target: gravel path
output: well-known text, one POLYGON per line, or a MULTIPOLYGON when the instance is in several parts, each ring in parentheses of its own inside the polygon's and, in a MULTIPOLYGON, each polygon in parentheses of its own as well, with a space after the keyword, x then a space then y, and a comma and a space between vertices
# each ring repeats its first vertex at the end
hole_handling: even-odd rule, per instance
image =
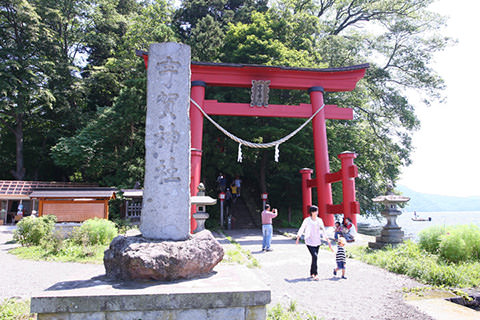
MULTIPOLYGON (((308 277, 310 256, 304 244, 295 245, 294 241, 282 235, 274 235, 272 243, 274 251, 263 253, 261 249, 261 230, 234 230, 226 232, 244 248, 250 251, 262 267, 254 269, 260 278, 272 289, 272 305, 279 303, 287 307, 292 301, 296 302, 298 309, 306 311, 325 319, 343 319, 347 320, 380 319, 384 320, 397 319, 428 320, 432 318, 420 312, 414 307, 404 303, 401 291, 402 287, 414 287, 422 285, 406 277, 390 273, 382 269, 349 259, 347 265, 347 279, 343 280, 333 276, 334 254, 328 251, 320 250, 318 263, 320 281, 311 281, 308 277)), ((85 280, 105 274, 104 265, 47 262, 22 260, 6 252, 15 245, 5 243, 12 239, 11 231, 7 231, 3 225, 0 230, 0 299, 10 297, 29 298, 61 281, 85 280)), ((219 240, 223 245, 227 242, 219 236, 219 240)))
POLYGON ((8 226, 0 226, 0 299, 12 297, 29 298, 40 293, 46 289, 61 281, 84 280, 105 274, 105 270, 103 265, 72 263, 46 262, 40 261, 22 260, 7 252, 16 245, 5 243, 12 239, 12 235, 11 230, 7 230, 8 226))
POLYGON ((395 319, 423 320, 432 319, 412 306, 406 304, 403 300, 402 288, 422 286, 421 284, 407 277, 391 273, 382 269, 351 259, 347 261, 346 279, 335 278, 332 272, 335 265, 335 258, 334 253, 324 250, 319 251, 318 266, 320 281, 309 280, 310 256, 304 244, 295 245, 295 241, 281 235, 274 235, 272 243, 273 252, 261 252, 261 230, 231 230, 226 233, 249 251, 259 262, 262 268, 256 269, 262 280, 271 288, 272 296, 272 305, 279 303, 285 306, 289 305, 291 301, 295 301, 298 308, 325 319, 380 319, 384 320, 395 319))

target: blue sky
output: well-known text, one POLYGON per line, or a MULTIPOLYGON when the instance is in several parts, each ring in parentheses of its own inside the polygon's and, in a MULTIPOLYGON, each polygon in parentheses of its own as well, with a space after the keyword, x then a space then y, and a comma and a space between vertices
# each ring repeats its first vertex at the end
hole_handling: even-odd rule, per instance
POLYGON ((439 0, 431 6, 433 10, 449 17, 448 25, 445 31, 447 35, 457 39, 458 43, 437 55, 432 67, 445 79, 447 87, 445 92, 446 100, 443 104, 435 104, 429 107, 418 105, 416 109, 422 124, 421 129, 414 134, 413 143, 416 149, 412 156, 413 164, 404 169, 399 184, 419 192, 434 194, 458 196, 480 196, 480 128, 480 105, 478 97, 480 92, 480 62, 478 57, 480 48, 479 41, 478 14, 480 7, 480 2, 465 0, 439 0))

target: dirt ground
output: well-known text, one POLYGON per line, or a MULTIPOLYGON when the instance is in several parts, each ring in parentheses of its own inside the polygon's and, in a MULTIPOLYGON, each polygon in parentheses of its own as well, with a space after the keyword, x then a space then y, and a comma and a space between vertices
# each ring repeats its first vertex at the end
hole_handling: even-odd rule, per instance
POLYGON ((294 240, 279 234, 274 235, 272 242, 273 252, 261 252, 261 230, 233 230, 225 232, 244 248, 250 251, 259 262, 261 267, 256 272, 271 289, 272 295, 272 305, 279 303, 288 306, 293 300, 299 309, 306 311, 320 319, 353 319, 357 320, 370 319, 410 319, 427 320, 432 318, 404 301, 402 289, 421 286, 423 285, 405 276, 394 274, 379 268, 351 259, 347 259, 346 280, 332 274, 335 263, 335 253, 320 249, 318 260, 319 281, 314 281, 309 278, 310 256, 305 245, 301 244, 296 245, 294 240))
MULTIPOLYGON (((353 319, 357 320, 368 319, 410 319, 427 320, 432 318, 421 312, 417 308, 406 303, 403 298, 402 288, 422 286, 421 284, 404 276, 394 274, 373 266, 351 259, 347 263, 347 280, 333 276, 332 271, 335 264, 334 253, 320 249, 318 263, 320 281, 312 281, 309 277, 310 256, 304 244, 296 245, 293 239, 278 234, 274 235, 272 243, 273 252, 261 252, 261 230, 234 230, 226 232, 245 249, 250 251, 260 264, 260 268, 253 269, 258 275, 271 289, 272 301, 271 306, 279 303, 286 306, 295 301, 298 309, 307 311, 321 319, 353 319)), ((12 236, 12 232, 4 227, 0 229, 0 284, 0 298, 16 297, 29 298, 62 281, 90 279, 105 273, 103 265, 31 261, 19 259, 6 252, 14 246, 8 243, 12 236)), ((217 235, 217 239, 226 247, 231 244, 221 235, 217 235)))

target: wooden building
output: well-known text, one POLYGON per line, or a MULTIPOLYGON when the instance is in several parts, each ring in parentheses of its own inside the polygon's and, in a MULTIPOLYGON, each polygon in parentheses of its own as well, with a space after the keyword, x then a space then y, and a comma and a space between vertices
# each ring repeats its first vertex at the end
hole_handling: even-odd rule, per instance
POLYGON ((61 189, 35 190, 30 195, 30 199, 38 199, 38 216, 49 215, 56 215, 58 222, 82 222, 89 219, 98 218, 108 219, 109 200, 115 198, 115 189, 109 188, 85 188, 81 189, 61 189))
POLYGON ((67 222, 71 221, 80 222, 93 217, 108 218, 108 200, 115 197, 115 190, 110 188, 98 188, 98 185, 94 184, 63 182, 27 181, 5 180, 0 180, 0 224, 14 223, 24 217, 32 214, 36 215, 53 214, 57 215, 59 222, 67 222))
POLYGON ((127 220, 133 223, 139 223, 140 221, 142 207, 143 191, 142 189, 122 189, 124 201, 122 208, 122 216, 127 220))

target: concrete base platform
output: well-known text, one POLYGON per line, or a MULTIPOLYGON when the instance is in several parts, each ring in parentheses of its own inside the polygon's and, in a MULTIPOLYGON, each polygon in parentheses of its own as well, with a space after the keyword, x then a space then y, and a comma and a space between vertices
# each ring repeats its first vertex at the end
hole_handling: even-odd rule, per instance
POLYGON ((218 320, 222 319, 241 320, 266 320, 266 306, 271 300, 271 293, 267 286, 261 282, 253 272, 244 266, 234 265, 218 265, 212 273, 201 278, 182 281, 168 282, 129 282, 109 281, 102 277, 81 281, 61 282, 49 288, 42 294, 31 298, 31 313, 38 313, 38 320, 74 320, 78 319, 107 320, 140 319, 144 320, 163 319, 199 319, 218 320))
POLYGON ((407 303, 415 306, 419 309, 433 318, 437 320, 451 320, 455 319, 470 320, 476 320, 480 319, 480 312, 474 310, 449 301, 442 299, 423 299, 421 300, 416 300, 406 301, 407 303))

